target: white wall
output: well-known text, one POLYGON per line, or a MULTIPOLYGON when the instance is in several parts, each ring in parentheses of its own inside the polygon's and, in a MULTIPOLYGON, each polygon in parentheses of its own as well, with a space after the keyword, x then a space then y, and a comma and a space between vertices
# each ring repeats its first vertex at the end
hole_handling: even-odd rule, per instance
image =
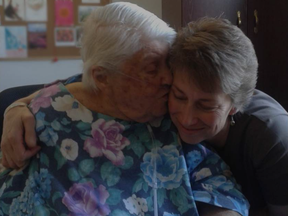
POLYGON ((57 62, 53 63, 47 60, 45 61, 0 61, 0 92, 7 88, 23 85, 46 83, 52 82, 57 79, 63 79, 78 73, 81 73, 82 67, 82 60, 60 60, 57 62))
MULTIPOLYGON (((7 88, 24 85, 44 83, 48 83, 57 79, 62 79, 81 72, 82 64, 81 60, 60 60, 57 62, 53 63, 49 60, 44 61, 0 61, 0 92, 7 88)), ((131 2, 136 4, 150 11, 156 15, 161 18, 162 16, 162 0, 130 0, 125 2, 131 2)), ((120 2, 117 0, 112 0, 112 2, 120 2)))

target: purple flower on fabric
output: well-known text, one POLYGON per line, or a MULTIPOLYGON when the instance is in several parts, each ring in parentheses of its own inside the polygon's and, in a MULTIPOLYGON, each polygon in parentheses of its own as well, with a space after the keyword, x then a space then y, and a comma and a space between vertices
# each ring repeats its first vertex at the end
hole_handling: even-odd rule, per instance
POLYGON ((59 87, 56 85, 52 85, 52 86, 42 89, 38 96, 33 99, 30 106, 34 114, 38 112, 41 107, 44 108, 46 108, 50 106, 52 101, 51 96, 55 95, 56 93, 60 91, 59 87))
POLYGON ((94 189, 92 182, 86 182, 84 183, 76 183, 70 188, 68 192, 65 192, 63 197, 62 202, 69 210, 71 216, 77 215, 86 216, 107 216, 110 212, 109 206, 106 203, 107 198, 110 196, 106 188, 100 184, 98 188, 94 189))
POLYGON ((125 127, 119 123, 113 120, 107 121, 107 122, 103 119, 99 119, 92 124, 92 129, 91 134, 93 138, 89 138, 85 140, 84 146, 84 150, 86 150, 92 158, 96 157, 100 157, 104 155, 115 165, 118 166, 122 165, 124 162, 124 155, 122 151, 126 146, 130 145, 130 141, 125 137, 123 137, 122 132, 124 131, 125 127))

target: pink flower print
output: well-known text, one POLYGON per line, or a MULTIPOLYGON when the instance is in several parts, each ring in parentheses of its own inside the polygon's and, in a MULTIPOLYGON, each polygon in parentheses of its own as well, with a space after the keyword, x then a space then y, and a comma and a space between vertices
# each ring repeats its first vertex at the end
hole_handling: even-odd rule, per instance
POLYGON ((40 97, 42 96, 35 98, 32 102, 30 106, 32 109, 32 111, 34 114, 38 112, 41 107, 44 108, 45 108, 49 107, 52 101, 53 100, 49 97, 40 97))
POLYGON ((109 193, 103 185, 99 185, 99 187, 95 189, 90 181, 85 183, 76 183, 70 188, 68 192, 65 192, 63 197, 62 202, 69 210, 71 213, 70 215, 94 216, 107 216, 110 212, 109 206, 106 203, 107 198, 111 195, 109 193))
POLYGON ((40 91, 39 95, 36 96, 31 102, 30 106, 32 109, 32 111, 34 114, 38 112, 41 107, 44 108, 46 108, 50 106, 52 101, 51 97, 60 91, 59 87, 56 85, 52 85, 52 86, 45 88, 44 89, 40 91))
POLYGON ((74 24, 73 17, 74 17, 73 12, 73 1, 71 0, 56 0, 55 3, 55 25, 58 26, 71 26, 74 24))
POLYGON ((104 155, 115 165, 118 166, 122 165, 124 162, 124 156, 122 150, 131 143, 126 137, 123 137, 122 132, 124 131, 125 127, 119 123, 113 120, 107 121, 107 122, 103 119, 99 119, 92 124, 92 129, 91 134, 93 138, 89 138, 85 140, 84 146, 84 150, 86 150, 92 158, 96 157, 100 157, 104 155))
POLYGON ((58 93, 59 92, 60 92, 59 86, 57 85, 51 85, 53 86, 49 86, 43 89, 40 93, 41 96, 44 97, 50 97, 58 93))

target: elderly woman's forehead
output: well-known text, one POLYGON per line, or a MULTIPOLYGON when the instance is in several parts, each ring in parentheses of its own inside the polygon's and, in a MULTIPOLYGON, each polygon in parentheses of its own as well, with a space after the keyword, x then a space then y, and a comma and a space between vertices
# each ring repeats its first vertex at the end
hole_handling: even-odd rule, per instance
POLYGON ((152 58, 156 56, 160 56, 167 55, 169 50, 169 44, 163 42, 158 41, 150 43, 148 45, 143 47, 144 48, 139 51, 142 52, 143 57, 146 58, 152 58))
POLYGON ((169 45, 167 43, 159 42, 153 43, 155 42, 151 42, 150 41, 149 46, 145 46, 137 52, 131 55, 124 63, 124 65, 131 64, 135 65, 144 64, 148 64, 149 62, 160 61, 167 58, 168 53, 169 49, 169 45), (151 44, 154 44, 154 46, 151 46, 151 44))

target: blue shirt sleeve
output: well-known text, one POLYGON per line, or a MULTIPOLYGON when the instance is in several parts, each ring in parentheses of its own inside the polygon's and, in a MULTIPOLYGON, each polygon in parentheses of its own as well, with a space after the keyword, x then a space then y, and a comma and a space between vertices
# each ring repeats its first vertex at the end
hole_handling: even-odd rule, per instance
POLYGON ((241 188, 236 182, 231 172, 229 167, 217 154, 200 144, 196 145, 192 145, 184 144, 183 147, 184 154, 190 179, 190 182, 192 189, 195 201, 201 202, 225 208, 235 211, 244 216, 248 216, 249 208, 249 204, 246 198, 241 192, 241 188))

